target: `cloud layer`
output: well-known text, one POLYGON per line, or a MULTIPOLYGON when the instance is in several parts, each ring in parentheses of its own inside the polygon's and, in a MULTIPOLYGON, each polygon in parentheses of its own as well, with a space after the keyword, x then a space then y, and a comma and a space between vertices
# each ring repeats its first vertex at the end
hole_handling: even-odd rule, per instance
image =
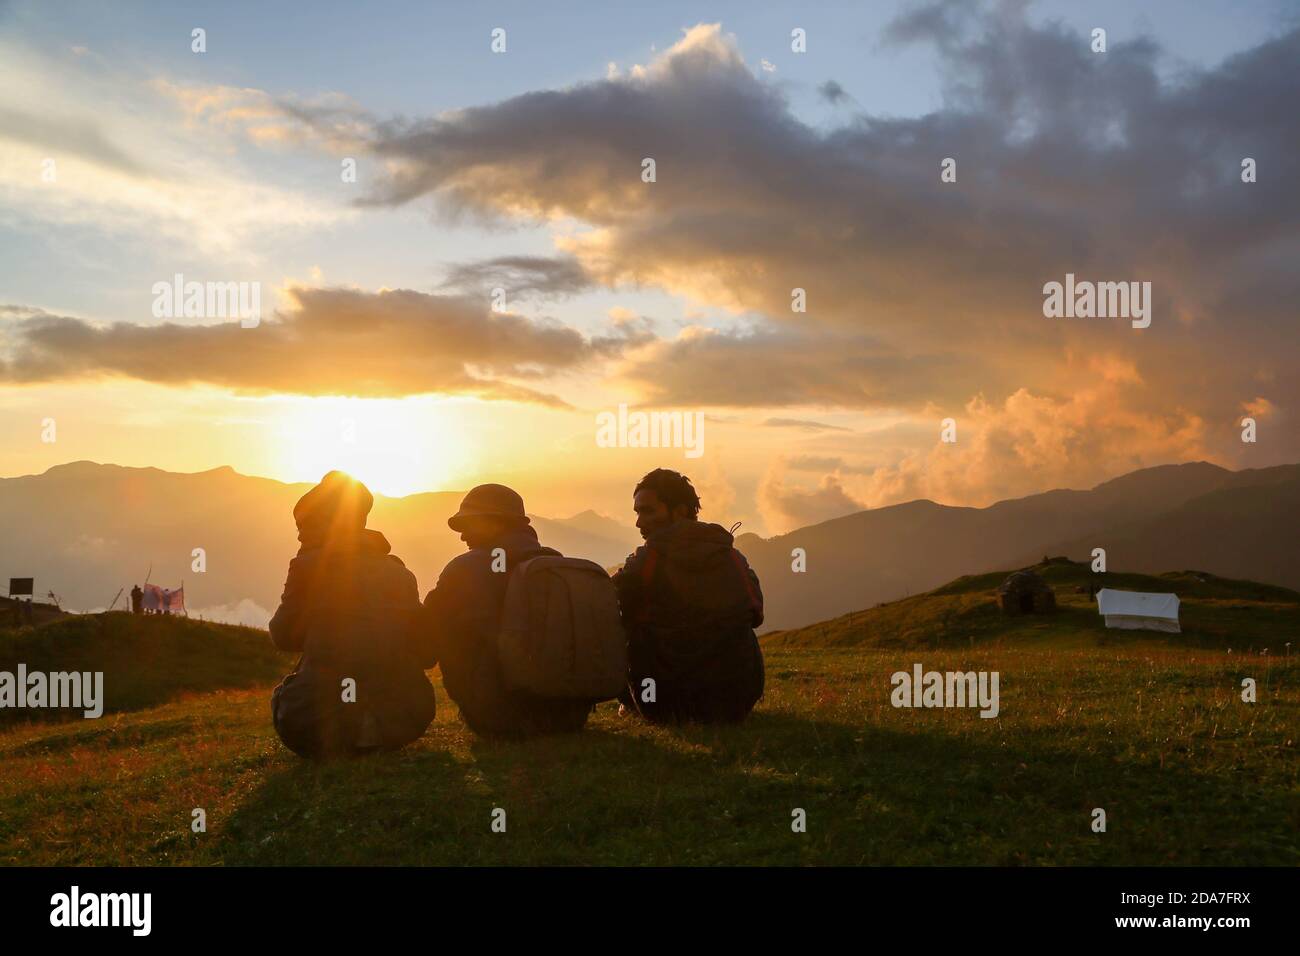
POLYGON ((118 323, 101 327, 80 319, 9 307, 1 311, 0 382, 29 383, 118 375, 161 384, 205 383, 251 393, 339 394, 374 397, 430 393, 453 393, 558 405, 565 403, 531 384, 580 367, 591 360, 617 354, 630 340, 626 337, 586 338, 565 326, 489 310, 485 299, 397 290, 372 293, 346 289, 290 288, 290 307, 255 327, 244 328, 236 321, 205 325, 118 323))
POLYGON ((1215 67, 1161 79, 1158 44, 1112 33, 1108 53, 1093 53, 1088 37, 1059 24, 1033 25, 1022 3, 916 5, 885 30, 884 44, 933 47, 945 82, 942 108, 920 117, 885 118, 861 113, 850 77, 828 78, 816 91, 840 125, 814 128, 798 116, 772 71, 745 61, 739 42, 716 25, 699 24, 651 63, 568 87, 415 119, 383 119, 340 93, 304 98, 233 87, 134 82, 123 96, 131 122, 110 130, 84 108, 84 87, 51 85, 59 110, 33 111, 37 81, 0 96, 0 194, 35 219, 140 223, 226 254, 279 223, 311 228, 344 215, 283 188, 249 186, 215 159, 189 171, 183 160, 225 140, 258 150, 369 154, 366 212, 427 205, 444 217, 552 225, 555 255, 508 254, 441 265, 440 293, 295 288, 286 309, 254 330, 230 324, 98 324, 28 309, 0 313, 0 382, 32 383, 110 375, 178 385, 197 381, 238 391, 385 396, 435 392, 554 404, 568 374, 592 372, 640 404, 758 411, 764 437, 801 444, 765 474, 755 498, 774 525, 821 520, 837 511, 917 497, 977 503, 1057 485, 1082 486, 1140 466, 1201 457, 1236 466, 1300 459, 1297 303, 1300 299, 1300 121, 1300 30, 1290 30, 1215 67), (498 285, 513 299, 553 303, 610 290, 659 290, 686 298, 692 324, 675 330, 615 307, 607 333, 583 334, 559 321, 489 311, 485 292, 498 285), (1125 319, 1045 319, 1042 286, 1070 273, 1084 280, 1151 282, 1152 327, 1135 331, 1125 319), (907 424, 889 436, 817 422, 820 412, 850 410, 907 424), (32 188, 41 157, 56 148, 61 157, 58 189, 32 188), (1240 419, 1259 418, 1260 443, 1240 442, 1240 419), (956 418, 959 442, 938 443, 939 421, 956 418), (1258 182, 1242 182, 1243 159, 1256 163, 1258 182), (940 179, 946 159, 955 161, 956 182, 940 179), (642 180, 644 159, 655 160, 655 182, 642 180), (157 106, 170 122, 147 125, 157 106))
POLYGON ((1300 100, 1300 31, 1293 31, 1211 69, 1164 84, 1157 74, 1159 50, 1152 40, 1112 38, 1107 54, 1093 53, 1087 37, 1056 24, 1036 28, 1012 5, 973 15, 960 6, 941 4, 917 9, 890 28, 888 42, 934 44, 946 76, 945 108, 924 117, 888 120, 861 115, 826 133, 798 121, 778 88, 746 64, 734 41, 715 26, 699 25, 651 65, 624 75, 377 130, 374 150, 391 164, 392 176, 368 201, 393 206, 426 198, 446 210, 509 218, 574 218, 590 227, 560 241, 586 278, 606 287, 653 285, 745 317, 732 331, 691 329, 639 355, 620 372, 650 400, 675 404, 921 409, 934 405, 958 415, 976 394, 998 403, 1023 390, 1046 401, 1065 402, 1094 383, 1086 355, 1131 364, 1144 386, 1130 396, 1147 408, 1188 412, 1165 439, 1200 418, 1221 446, 1232 436, 1241 404, 1263 394, 1278 407, 1295 407, 1298 387, 1283 374, 1298 356, 1292 325, 1300 275, 1286 265, 1300 250, 1300 139, 1293 104, 1300 100), (1153 328, 1140 333, 1120 319, 1044 319, 1042 286, 1068 273, 1096 281, 1151 281, 1153 328), (1242 158, 1258 162, 1259 182, 1241 182, 1242 158), (941 160, 957 162, 957 182, 941 182, 941 160), (657 182, 640 179, 645 156, 656 160, 657 182), (806 312, 791 310, 795 288, 807 291, 806 312))

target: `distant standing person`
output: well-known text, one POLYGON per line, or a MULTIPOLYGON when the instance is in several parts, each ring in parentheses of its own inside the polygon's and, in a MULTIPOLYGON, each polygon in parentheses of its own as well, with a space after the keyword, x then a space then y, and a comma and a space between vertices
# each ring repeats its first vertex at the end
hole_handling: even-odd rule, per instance
POLYGON ((31 598, 29 596, 23 604, 23 611, 24 623, 30 625, 34 623, 34 606, 31 598))
POLYGON ((138 615, 142 613, 143 595, 143 590, 138 584, 133 586, 130 595, 132 614, 138 615))
POLYGON ((625 628, 628 634, 629 684, 620 701, 653 722, 737 722, 744 719, 762 696, 764 685, 763 660, 755 630, 763 621, 763 600, 758 579, 734 545, 732 535, 719 525, 699 521, 700 500, 688 478, 674 471, 659 468, 646 475, 634 490, 635 523, 645 541, 615 576, 625 628))

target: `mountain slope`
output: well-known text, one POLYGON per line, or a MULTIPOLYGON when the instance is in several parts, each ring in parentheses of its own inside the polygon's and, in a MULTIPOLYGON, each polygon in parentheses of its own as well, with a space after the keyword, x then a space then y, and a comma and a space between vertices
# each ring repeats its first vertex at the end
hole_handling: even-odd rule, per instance
POLYGON ((1179 647, 1235 648, 1240 652, 1269 647, 1281 655, 1288 640, 1300 646, 1300 593, 1285 588, 1188 571, 1153 576, 1137 574, 1093 574, 1088 563, 1053 561, 1033 567, 1055 591, 1059 609, 1051 614, 1005 616, 998 606, 996 589, 1011 571, 965 576, 934 590, 806 626, 764 635, 764 648, 809 647, 893 647, 916 648, 971 647, 988 642, 1009 646, 1024 644, 1061 649, 1112 643, 1157 642, 1179 647), (1181 634, 1107 629, 1087 588, 1093 585, 1179 595, 1181 634))
POLYGON ((1093 547, 1106 549, 1108 566, 1148 573, 1179 567, 1211 568, 1220 575, 1276 582, 1293 588, 1300 587, 1300 567, 1297 529, 1300 525, 1300 480, 1261 480, 1251 484, 1250 477, 1278 479, 1278 474, 1242 473, 1247 479, 1191 499, 1169 511, 1131 523, 1116 523, 1088 537, 1050 546, 1047 552, 1079 559, 1090 558, 1093 547))
MULTIPOLYGON (((62 617, 39 626, 16 629, 0 627, 0 671, 15 673, 20 662, 28 672, 102 672, 102 700, 104 716, 155 706, 190 694, 262 686, 275 682, 293 666, 294 656, 277 651, 265 631, 170 616, 135 615, 116 612, 100 614, 62 617)), ((0 726, 30 721, 43 722, 81 719, 83 711, 72 709, 21 709, 10 707, 0 709, 0 726)))
POLYGON ((1161 571, 1186 567, 1300 588, 1300 546, 1285 531, 1296 526, 1295 494, 1300 485, 1300 465, 1233 473, 1203 462, 1141 470, 1085 491, 1055 490, 978 509, 948 507, 924 500, 857 513, 770 539, 744 534, 736 541, 760 576, 768 606, 767 629, 789 628, 934 588, 960 575, 1026 565, 1048 553, 1086 558, 1094 547, 1106 546, 1109 569, 1161 571), (807 572, 792 572, 791 550, 797 546, 806 550, 807 572), (1195 544, 1193 561, 1180 551, 1183 542, 1195 544))

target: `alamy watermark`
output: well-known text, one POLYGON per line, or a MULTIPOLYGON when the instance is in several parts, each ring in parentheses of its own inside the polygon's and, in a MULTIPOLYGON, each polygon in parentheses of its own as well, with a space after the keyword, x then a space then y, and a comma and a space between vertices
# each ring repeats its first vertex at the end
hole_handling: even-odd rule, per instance
POLYGON ((130 927, 134 936, 148 936, 151 931, 151 892, 114 893, 82 893, 78 885, 73 885, 68 893, 57 893, 51 896, 50 924, 54 927, 130 927))
POLYGON ((704 413, 700 411, 693 412, 629 411, 627 404, 619 404, 617 413, 603 410, 596 417, 596 445, 601 448, 684 448, 686 458, 700 458, 704 449, 704 413))
POLYGON ((999 693, 1000 672, 952 672, 924 671, 921 663, 915 663, 912 672, 898 671, 891 676, 891 705, 896 708, 927 708, 980 707, 980 718, 996 718, 1000 710, 999 693))
POLYGON ((16 672, 0 671, 0 708, 67 708, 82 709, 85 719, 99 718, 103 713, 103 672, 52 672, 48 674, 38 671, 28 672, 25 664, 19 662, 16 672))
POLYGON ((1096 282, 1076 281, 1073 273, 1066 273, 1065 282, 1050 281, 1043 286, 1043 316, 1050 318, 1129 318, 1133 328, 1148 328, 1151 323, 1151 281, 1096 282))
POLYGON ((259 326, 261 315, 260 281, 214 282, 185 281, 183 274, 176 273, 171 282, 161 281, 154 283, 151 290, 153 294, 152 315, 157 318, 238 318, 242 327, 253 328, 259 326))

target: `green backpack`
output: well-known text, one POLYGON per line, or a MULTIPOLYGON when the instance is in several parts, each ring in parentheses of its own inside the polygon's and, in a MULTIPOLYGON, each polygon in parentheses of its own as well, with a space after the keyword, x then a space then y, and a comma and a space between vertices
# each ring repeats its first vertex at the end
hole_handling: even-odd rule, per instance
POLYGON ((508 686, 546 698, 600 700, 615 698, 625 687, 627 679, 627 643, 621 620, 617 593, 611 577, 596 563, 583 559, 546 555, 525 560, 512 570, 506 593, 498 641, 502 674, 508 686))

